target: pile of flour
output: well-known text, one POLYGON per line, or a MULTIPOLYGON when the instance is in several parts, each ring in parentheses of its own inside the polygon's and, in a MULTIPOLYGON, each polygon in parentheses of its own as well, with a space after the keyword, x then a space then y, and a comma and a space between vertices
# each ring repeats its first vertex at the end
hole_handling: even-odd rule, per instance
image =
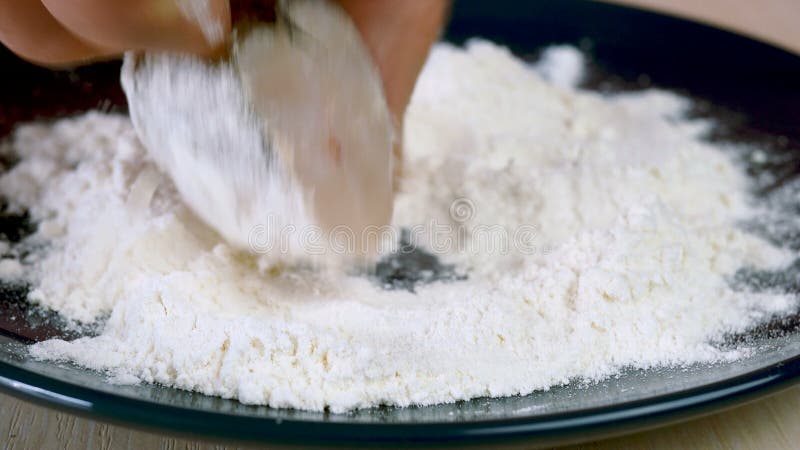
POLYGON ((476 397, 523 394, 579 379, 598 380, 624 368, 725 360, 742 356, 743 350, 723 350, 714 345, 727 333, 742 331, 767 317, 795 308, 795 299, 780 293, 735 292, 726 280, 740 267, 782 267, 792 255, 734 226, 755 214, 748 205, 746 177, 723 150, 701 139, 711 124, 683 117, 689 102, 672 94, 655 90, 608 96, 576 89, 580 55, 569 47, 550 50, 539 67, 524 64, 502 47, 476 40, 464 48, 436 45, 419 81, 406 117, 404 179, 397 195, 395 227, 413 231, 414 240, 468 276, 463 280, 417 285, 415 291, 386 290, 367 275, 263 265, 258 257, 233 250, 183 206, 171 185, 154 169, 126 117, 95 112, 50 123, 19 126, 8 148, 22 160, 0 179, 0 191, 16 209, 28 210, 39 225, 36 233, 10 252, 26 249, 21 272, 34 287, 29 300, 81 323, 101 322, 101 334, 72 341, 50 340, 30 347, 34 358, 69 361, 108 373, 116 382, 152 382, 273 407, 339 411, 378 405, 423 405, 476 397), (509 245, 493 247, 485 238, 488 230, 507 236, 509 245))

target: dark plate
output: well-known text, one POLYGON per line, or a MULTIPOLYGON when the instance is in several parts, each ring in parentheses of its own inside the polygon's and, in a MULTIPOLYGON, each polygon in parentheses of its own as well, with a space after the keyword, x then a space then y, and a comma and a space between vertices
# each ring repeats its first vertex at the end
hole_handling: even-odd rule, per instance
MULTIPOLYGON (((732 363, 675 368, 627 371, 616 378, 588 386, 574 384, 520 397, 475 400, 447 405, 407 408, 377 408, 343 415, 270 409, 158 386, 111 386, 101 374, 66 365, 36 362, 26 357, 25 343, 61 334, 52 317, 29 311, 24 302, 25 287, 3 286, 0 292, 0 327, 7 331, 0 338, 0 388, 13 395, 100 419, 167 432, 228 439, 290 444, 431 444, 567 443, 643 429, 714 411, 787 387, 800 377, 800 333, 797 316, 780 319, 728 340, 759 348, 751 357, 732 363)), ((713 117, 721 124, 711 139, 757 144, 767 151, 770 163, 749 168, 765 201, 773 198, 782 186, 795 181, 800 162, 800 72, 800 58, 787 52, 729 33, 674 18, 590 2, 559 0, 537 2, 462 0, 456 4, 447 37, 455 43, 476 35, 506 44, 522 56, 535 56, 539 48, 554 43, 574 43, 592 54, 594 69, 586 87, 610 91, 639 89, 653 85, 677 90, 697 99, 694 114, 713 117)), ((124 102, 117 80, 119 63, 106 63, 71 71, 54 72, 28 65, 7 52, 0 52, 0 135, 6 135, 18 121, 56 117, 92 108, 124 111, 124 102)), ((14 238, 31 230, 24 217, 0 215, 0 232, 14 238)), ((769 229, 768 237, 798 249, 800 232, 788 225, 769 229)), ((796 272, 764 275, 759 282, 798 291, 796 272)), ((783 206, 798 215, 800 199, 783 199, 783 206)))

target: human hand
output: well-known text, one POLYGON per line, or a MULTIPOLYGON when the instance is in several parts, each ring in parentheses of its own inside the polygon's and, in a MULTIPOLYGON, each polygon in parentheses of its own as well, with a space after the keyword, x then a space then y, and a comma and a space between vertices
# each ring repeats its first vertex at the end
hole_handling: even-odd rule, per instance
MULTIPOLYGON (((22 57, 39 64, 55 66, 78 64, 114 57, 127 50, 158 50, 187 52, 211 57, 224 47, 231 31, 231 4, 226 0, 0 0, 0 41, 22 57)), ((430 46, 438 36, 448 4, 448 0, 337 0, 360 31, 381 75, 388 104, 395 120, 400 121, 430 46)))

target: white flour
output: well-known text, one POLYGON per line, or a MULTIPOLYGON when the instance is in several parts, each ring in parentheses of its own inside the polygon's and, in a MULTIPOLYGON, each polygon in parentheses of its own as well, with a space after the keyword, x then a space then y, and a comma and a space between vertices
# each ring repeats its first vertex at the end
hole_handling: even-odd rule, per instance
POLYGON ((581 78, 549 65, 547 78, 561 80, 556 86, 503 49, 486 42, 473 42, 464 49, 438 44, 424 70, 405 122, 406 164, 394 222, 407 228, 426 223, 427 231, 413 234, 469 275, 467 280, 417 286, 416 293, 383 290, 366 277, 261 266, 254 257, 235 252, 185 210, 166 181, 153 194, 155 174, 126 117, 93 113, 60 122, 20 126, 10 147, 24 159, 0 180, 0 192, 39 221, 38 231, 25 245, 44 244, 24 264, 35 289, 30 299, 77 321, 91 322, 110 313, 100 335, 69 342, 54 339, 30 347, 36 358, 73 361, 86 367, 107 371, 116 380, 152 382, 277 407, 341 411, 380 404, 429 404, 483 396, 523 394, 578 379, 597 380, 628 366, 643 367, 737 358, 742 351, 723 351, 712 345, 728 332, 741 331, 769 315, 794 307, 794 299, 779 294, 733 292, 725 278, 743 266, 781 266, 790 255, 736 228, 733 223, 752 214, 747 205, 745 176, 720 149, 699 139, 709 124, 681 118, 688 102, 667 92, 650 91, 609 97, 578 90, 562 81, 581 78), (517 243, 492 251, 481 237, 489 227, 517 243), (429 227, 431 221, 451 228, 451 247, 429 227))
MULTIPOLYGON (((295 0, 282 5, 279 21, 274 24, 255 26, 247 30, 238 30, 227 59, 211 62, 189 55, 161 53, 126 55, 121 77, 133 126, 157 167, 169 176, 185 203, 230 243, 245 251, 254 236, 252 231, 263 224, 261 242, 280 241, 279 231, 291 226, 304 227, 316 226, 327 231, 343 223, 355 230, 390 222, 392 209, 392 126, 379 75, 348 14, 328 2, 295 0)), ((313 258, 305 239, 286 239, 286 251, 269 253, 275 260, 292 261, 316 259, 316 263, 337 266, 340 258, 313 258)), ((359 249, 364 258, 373 254, 367 247, 359 249)))

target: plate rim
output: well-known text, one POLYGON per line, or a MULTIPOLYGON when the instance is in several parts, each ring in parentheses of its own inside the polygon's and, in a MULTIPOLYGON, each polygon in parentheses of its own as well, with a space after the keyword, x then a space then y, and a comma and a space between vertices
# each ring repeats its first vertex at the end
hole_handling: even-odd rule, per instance
MULTIPOLYGON (((609 405, 544 414, 454 422, 394 423, 352 422, 348 423, 284 418, 257 417, 194 409, 125 396, 95 389, 49 376, 0 360, 0 392, 27 401, 109 423, 190 437, 241 442, 265 442, 285 444, 370 445, 403 444, 421 444, 484 443, 504 441, 534 441, 540 444, 576 442, 639 431, 701 416, 767 396, 800 383, 800 352, 778 362, 732 377, 691 388, 609 405)), ((625 5, 602 3, 595 3, 593 7, 668 18, 675 21, 743 39, 800 59, 800 55, 762 40, 685 18, 625 5)))
POLYGON ((764 397, 800 383, 800 353, 773 364, 739 375, 692 388, 609 405, 545 414, 454 422, 391 423, 353 422, 348 423, 282 418, 258 417, 200 410, 113 394, 41 374, 5 361, 0 361, 0 392, 47 407, 52 407, 104 422, 186 436, 244 442, 267 442, 287 444, 391 444, 482 443, 507 441, 570 442, 569 438, 580 437, 575 442, 593 438, 624 434, 686 420, 764 397))

